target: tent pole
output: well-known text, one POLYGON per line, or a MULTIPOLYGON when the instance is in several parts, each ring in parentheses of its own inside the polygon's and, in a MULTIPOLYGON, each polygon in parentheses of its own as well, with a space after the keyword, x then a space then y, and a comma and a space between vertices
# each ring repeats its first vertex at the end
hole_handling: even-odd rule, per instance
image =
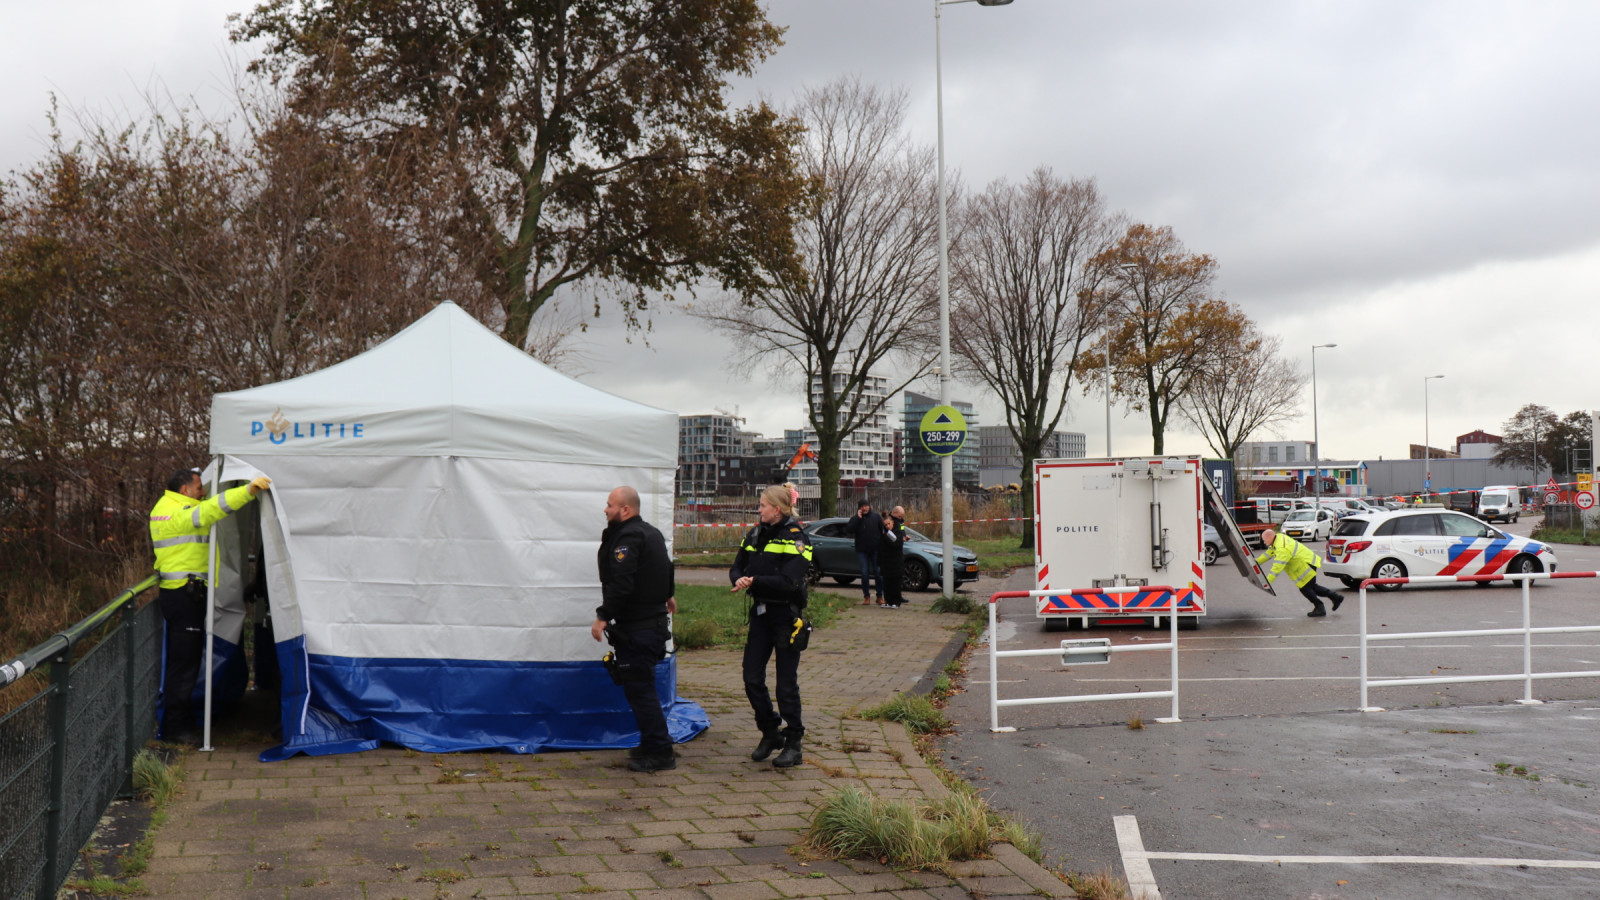
MULTIPOLYGON (((219 564, 215 522, 208 529, 208 560, 205 628, 203 726, 201 752, 212 751, 211 739, 212 717, 212 689, 214 658, 214 632, 216 571, 219 564)), ((223 457, 219 455, 214 458, 213 478, 210 495, 215 498, 220 488, 223 457)))

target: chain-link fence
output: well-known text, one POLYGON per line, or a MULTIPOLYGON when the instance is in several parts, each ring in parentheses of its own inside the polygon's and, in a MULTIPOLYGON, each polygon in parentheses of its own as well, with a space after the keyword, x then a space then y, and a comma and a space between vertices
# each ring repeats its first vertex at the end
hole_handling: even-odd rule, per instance
POLYGON ((0 719, 0 900, 43 900, 55 897, 106 808, 117 795, 131 793, 133 757, 153 734, 159 677, 161 618, 155 604, 138 605, 138 597, 156 584, 153 577, 128 590, 94 614, 0 668, 0 686, 13 691, 27 688, 26 673, 44 666, 49 672, 48 686, 0 719))

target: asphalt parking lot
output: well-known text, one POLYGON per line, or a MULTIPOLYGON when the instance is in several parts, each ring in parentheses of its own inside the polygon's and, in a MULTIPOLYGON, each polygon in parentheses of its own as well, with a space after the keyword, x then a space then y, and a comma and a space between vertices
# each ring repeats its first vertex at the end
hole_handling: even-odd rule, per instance
MULTIPOLYGON (((1180 724, 1153 723, 1170 712, 1168 700, 1032 705, 1000 709, 1001 723, 1018 731, 991 734, 987 645, 974 654, 965 693, 955 696, 949 711, 960 732, 943 744, 947 764, 982 788, 993 805, 1019 814, 1042 830, 1049 863, 1078 871, 1116 870, 1152 898, 1319 897, 1589 897, 1600 895, 1600 761, 1593 750, 1600 713, 1600 678, 1535 680, 1536 705, 1520 705, 1524 681, 1374 688, 1368 701, 1386 712, 1360 712, 1358 597, 1351 591, 1338 614, 1311 620, 1298 593, 1269 598, 1222 563, 1208 569, 1208 616, 1198 631, 1180 633, 1180 724), (1146 727, 1127 727, 1136 714, 1146 727)), ((1521 590, 1497 585, 1412 588, 1367 597, 1370 633, 1507 628, 1521 624, 1521 590)), ((1055 658, 1001 660, 998 695, 1012 698, 1165 690, 1169 682, 1168 652, 1115 654, 1110 665, 1061 667, 1055 658)), ((1374 643, 1368 661, 1374 678, 1520 673, 1523 639, 1503 636, 1374 643)), ((1600 581, 1575 579, 1538 584, 1531 593, 1534 626, 1600 625, 1600 581)), ((1535 672, 1600 670, 1600 634, 1535 635, 1532 654, 1535 672)), ((1002 649, 1049 647, 1082 634, 1044 634, 1026 601, 1000 601, 1002 649)), ((1093 632, 1123 646, 1164 641, 1166 632, 1120 626, 1093 632)), ((1560 547, 1562 572, 1600 569, 1600 549, 1560 547)), ((1029 588, 1025 571, 1009 587, 1029 588)), ((1510 528, 1526 534, 1531 521, 1510 528)))

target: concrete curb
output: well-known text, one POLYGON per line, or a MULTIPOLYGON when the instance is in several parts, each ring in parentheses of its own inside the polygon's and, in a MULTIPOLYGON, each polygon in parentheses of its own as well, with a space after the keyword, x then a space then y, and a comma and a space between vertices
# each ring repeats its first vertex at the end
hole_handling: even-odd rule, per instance
POLYGON ((967 642, 967 635, 958 629, 950 638, 943 649, 935 657, 933 662, 924 674, 919 677, 905 692, 913 695, 924 695, 930 693, 939 675, 944 673, 945 666, 960 654, 967 642))

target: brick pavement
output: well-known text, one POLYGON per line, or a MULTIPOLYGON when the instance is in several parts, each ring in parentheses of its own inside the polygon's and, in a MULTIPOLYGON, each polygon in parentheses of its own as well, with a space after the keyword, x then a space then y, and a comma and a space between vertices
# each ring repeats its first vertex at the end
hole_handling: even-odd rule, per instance
POLYGON ((186 757, 187 789, 156 836, 154 858, 143 880, 155 896, 174 898, 358 898, 377 900, 551 895, 594 900, 769 900, 875 893, 900 900, 956 900, 1014 895, 1072 896, 1064 884, 1007 844, 992 859, 954 864, 948 874, 892 870, 873 861, 813 859, 794 854, 817 803, 844 785, 864 786, 882 795, 934 798, 947 791, 898 725, 845 718, 918 682, 951 638, 958 617, 933 615, 923 599, 904 611, 857 608, 815 635, 800 668, 808 722, 804 764, 786 772, 747 758, 757 737, 743 694, 736 648, 685 652, 679 656, 680 695, 699 701, 711 717, 712 729, 679 748, 680 764, 674 771, 645 776, 625 770, 625 751, 440 755, 390 748, 359 754, 259 763, 259 746, 224 747, 186 757))

